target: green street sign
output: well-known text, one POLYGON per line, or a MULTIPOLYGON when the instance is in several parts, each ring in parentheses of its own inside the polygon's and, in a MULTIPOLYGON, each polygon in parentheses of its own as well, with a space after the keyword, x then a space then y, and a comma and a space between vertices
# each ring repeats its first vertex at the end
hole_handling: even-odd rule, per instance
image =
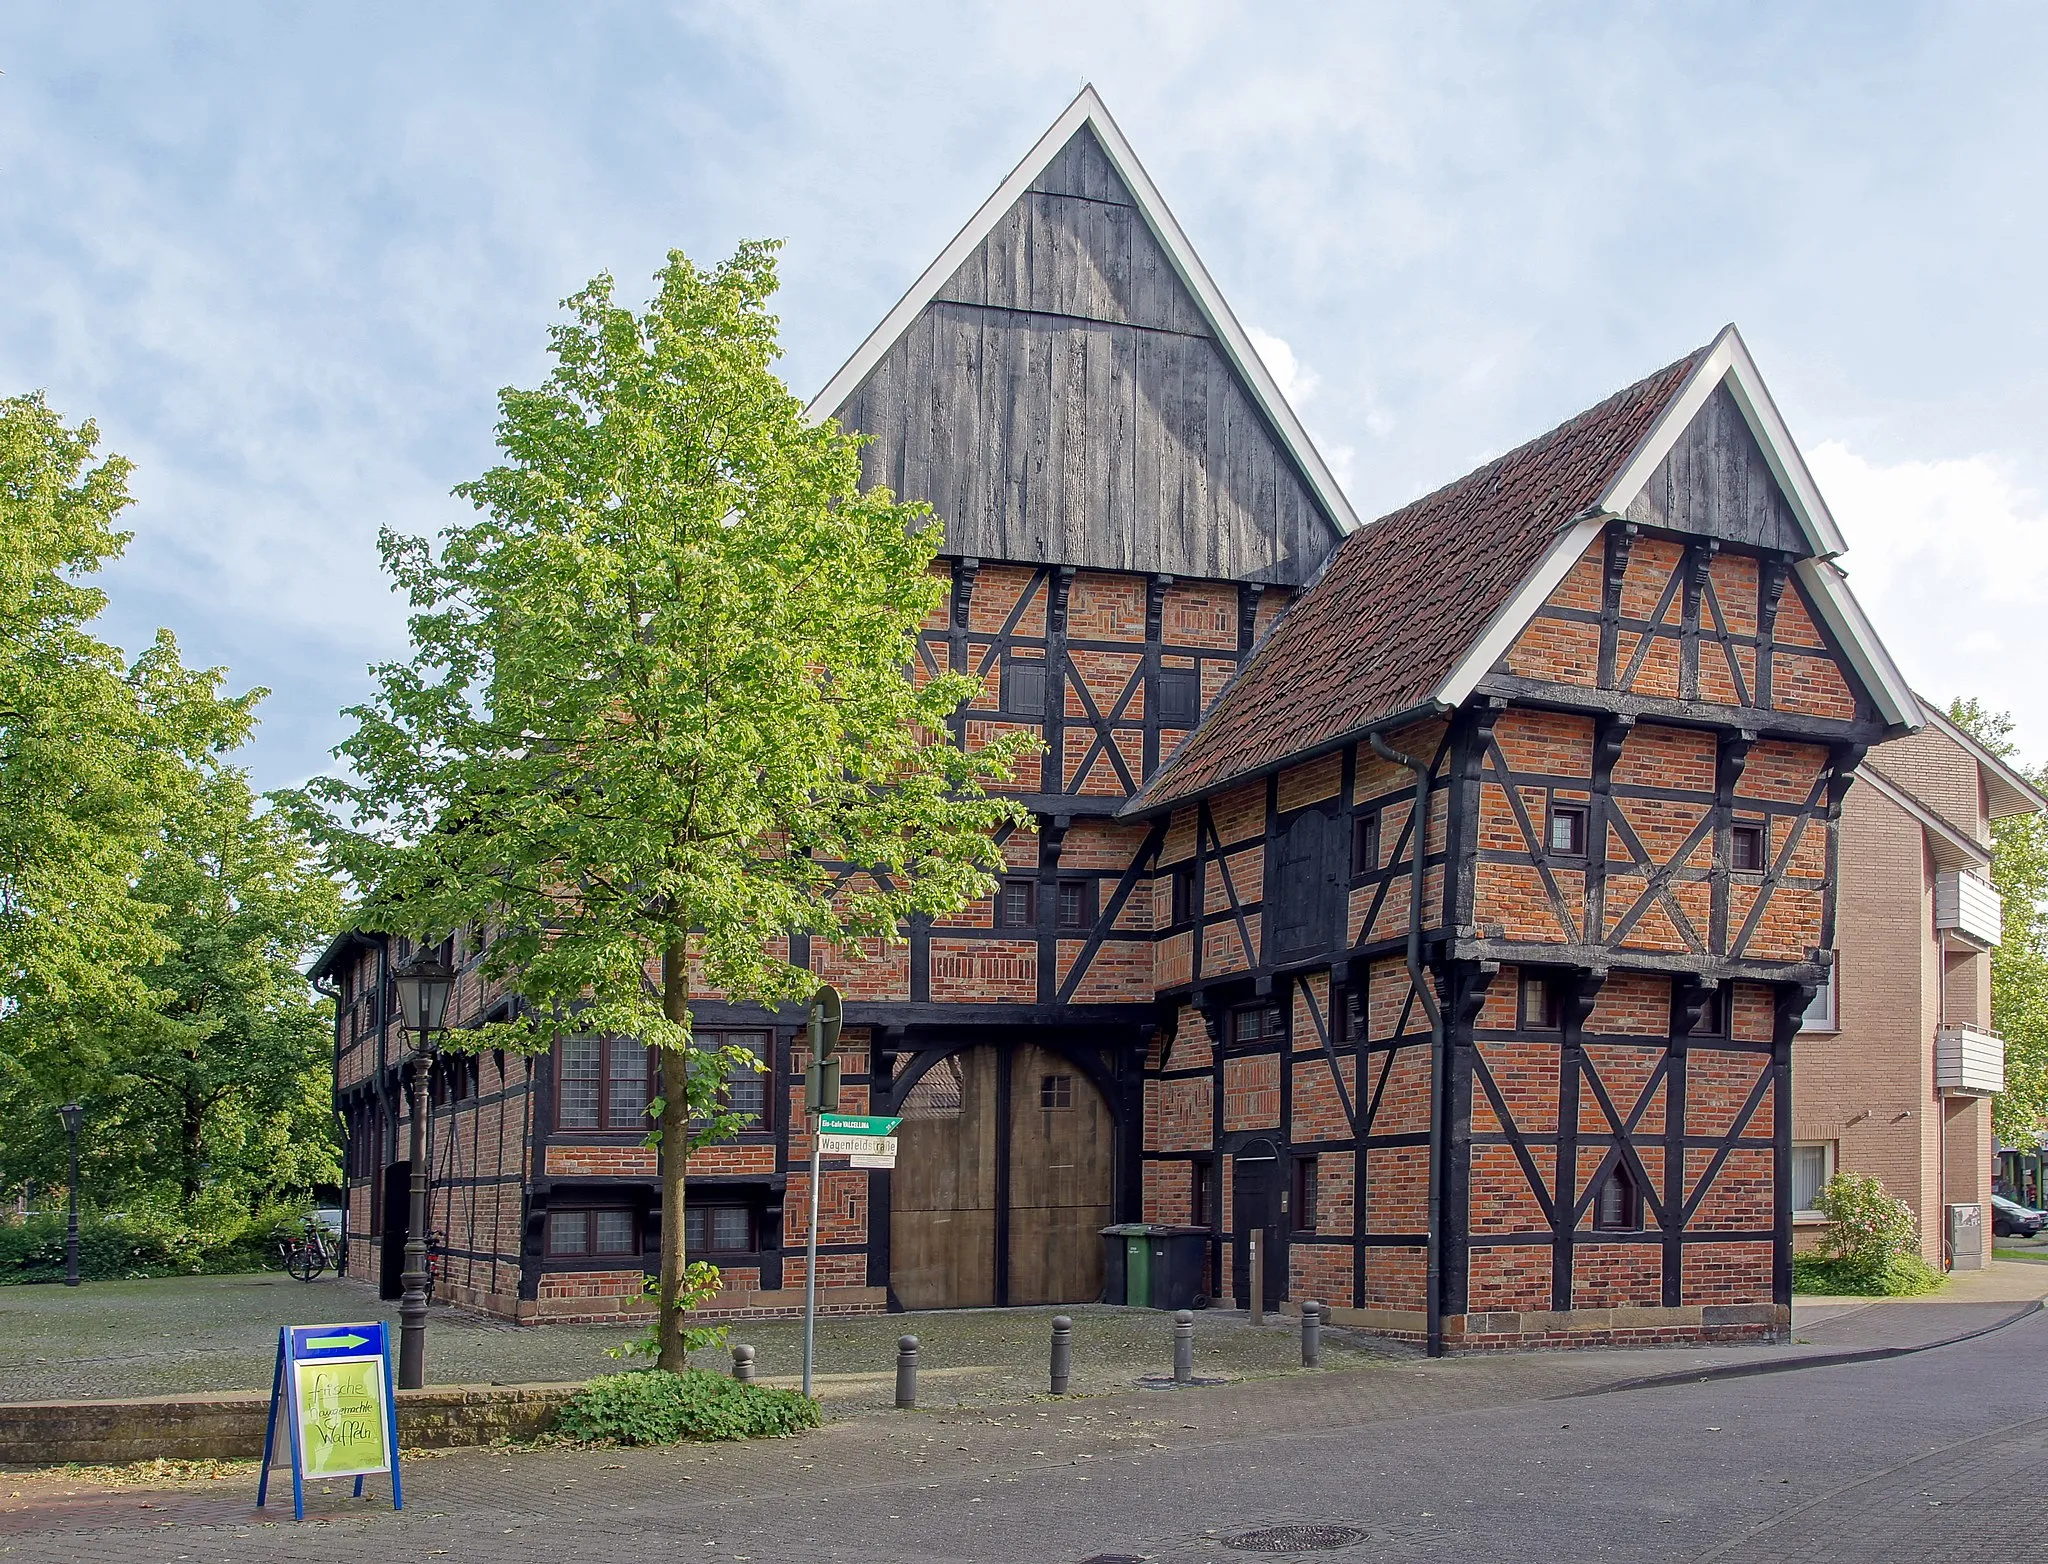
POLYGON ((821 1115, 819 1128, 821 1133, 828 1135, 886 1137, 892 1134, 902 1121, 900 1117, 843 1115, 829 1113, 821 1115))

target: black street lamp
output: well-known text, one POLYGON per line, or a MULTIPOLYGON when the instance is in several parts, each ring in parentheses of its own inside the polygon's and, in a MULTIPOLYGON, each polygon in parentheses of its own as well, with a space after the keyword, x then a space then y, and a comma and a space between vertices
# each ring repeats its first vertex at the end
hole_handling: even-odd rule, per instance
POLYGON ((78 1210, 79 1163, 78 1154, 78 1137, 84 1120, 84 1110, 81 1104, 74 1102, 63 1105, 57 1110, 66 1129, 69 1144, 68 1216, 67 1221, 65 1286, 78 1286, 81 1280, 80 1273, 78 1210))
POLYGON ((410 1170, 410 1214, 401 1283, 399 1388, 423 1388, 425 1375, 425 1337, 428 1306, 427 1231, 429 1204, 426 1127, 429 1110, 429 1078, 434 1052, 434 1034, 442 1030, 455 973, 425 948, 395 974, 403 1026, 416 1036, 411 1085, 410 1170))

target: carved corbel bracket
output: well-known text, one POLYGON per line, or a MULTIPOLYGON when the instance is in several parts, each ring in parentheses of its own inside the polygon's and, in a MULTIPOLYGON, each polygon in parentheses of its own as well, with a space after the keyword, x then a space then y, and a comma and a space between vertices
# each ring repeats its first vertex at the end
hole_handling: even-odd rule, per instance
POLYGON ((1718 980, 1700 977, 1685 977, 1674 980, 1672 998, 1671 1046, 1674 1051, 1681 1051, 1705 1018, 1705 1012, 1721 989, 1718 980))
POLYGON ((951 612, 953 628, 960 630, 968 629, 972 596, 981 561, 977 558, 964 557, 955 561, 954 567, 951 612))
POLYGON ((1048 608, 1048 631, 1050 635, 1063 637, 1067 634, 1069 597, 1076 571, 1075 567, 1062 565, 1055 568, 1050 585, 1048 608))

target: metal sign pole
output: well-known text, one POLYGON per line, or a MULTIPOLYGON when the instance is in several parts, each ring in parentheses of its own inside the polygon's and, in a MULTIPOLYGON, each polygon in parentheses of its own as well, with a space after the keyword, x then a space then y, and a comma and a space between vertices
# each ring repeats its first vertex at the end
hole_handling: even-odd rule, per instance
POLYGON ((816 1299, 816 1273, 820 1200, 820 1113, 813 1112, 809 1114, 812 1142, 810 1166, 809 1223, 806 1251, 806 1274, 802 1392, 807 1397, 812 1396, 816 1299))

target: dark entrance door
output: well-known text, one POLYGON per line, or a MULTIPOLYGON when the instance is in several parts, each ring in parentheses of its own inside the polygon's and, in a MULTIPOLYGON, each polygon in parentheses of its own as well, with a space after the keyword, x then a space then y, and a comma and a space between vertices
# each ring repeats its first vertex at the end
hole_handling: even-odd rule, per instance
POLYGON ((392 1163, 385 1169, 382 1184, 382 1219, 379 1279, 379 1295, 381 1299, 394 1300, 400 1298, 403 1291, 404 1252, 408 1230, 411 1174, 409 1161, 392 1163))
POLYGON ((1233 1220, 1232 1293, 1239 1306, 1245 1306, 1249 1296, 1248 1237, 1257 1230, 1262 1256, 1262 1300, 1269 1307, 1283 1298, 1287 1272, 1280 1204, 1280 1160, 1275 1143, 1263 1138, 1247 1142, 1234 1154, 1232 1166, 1233 1220))

